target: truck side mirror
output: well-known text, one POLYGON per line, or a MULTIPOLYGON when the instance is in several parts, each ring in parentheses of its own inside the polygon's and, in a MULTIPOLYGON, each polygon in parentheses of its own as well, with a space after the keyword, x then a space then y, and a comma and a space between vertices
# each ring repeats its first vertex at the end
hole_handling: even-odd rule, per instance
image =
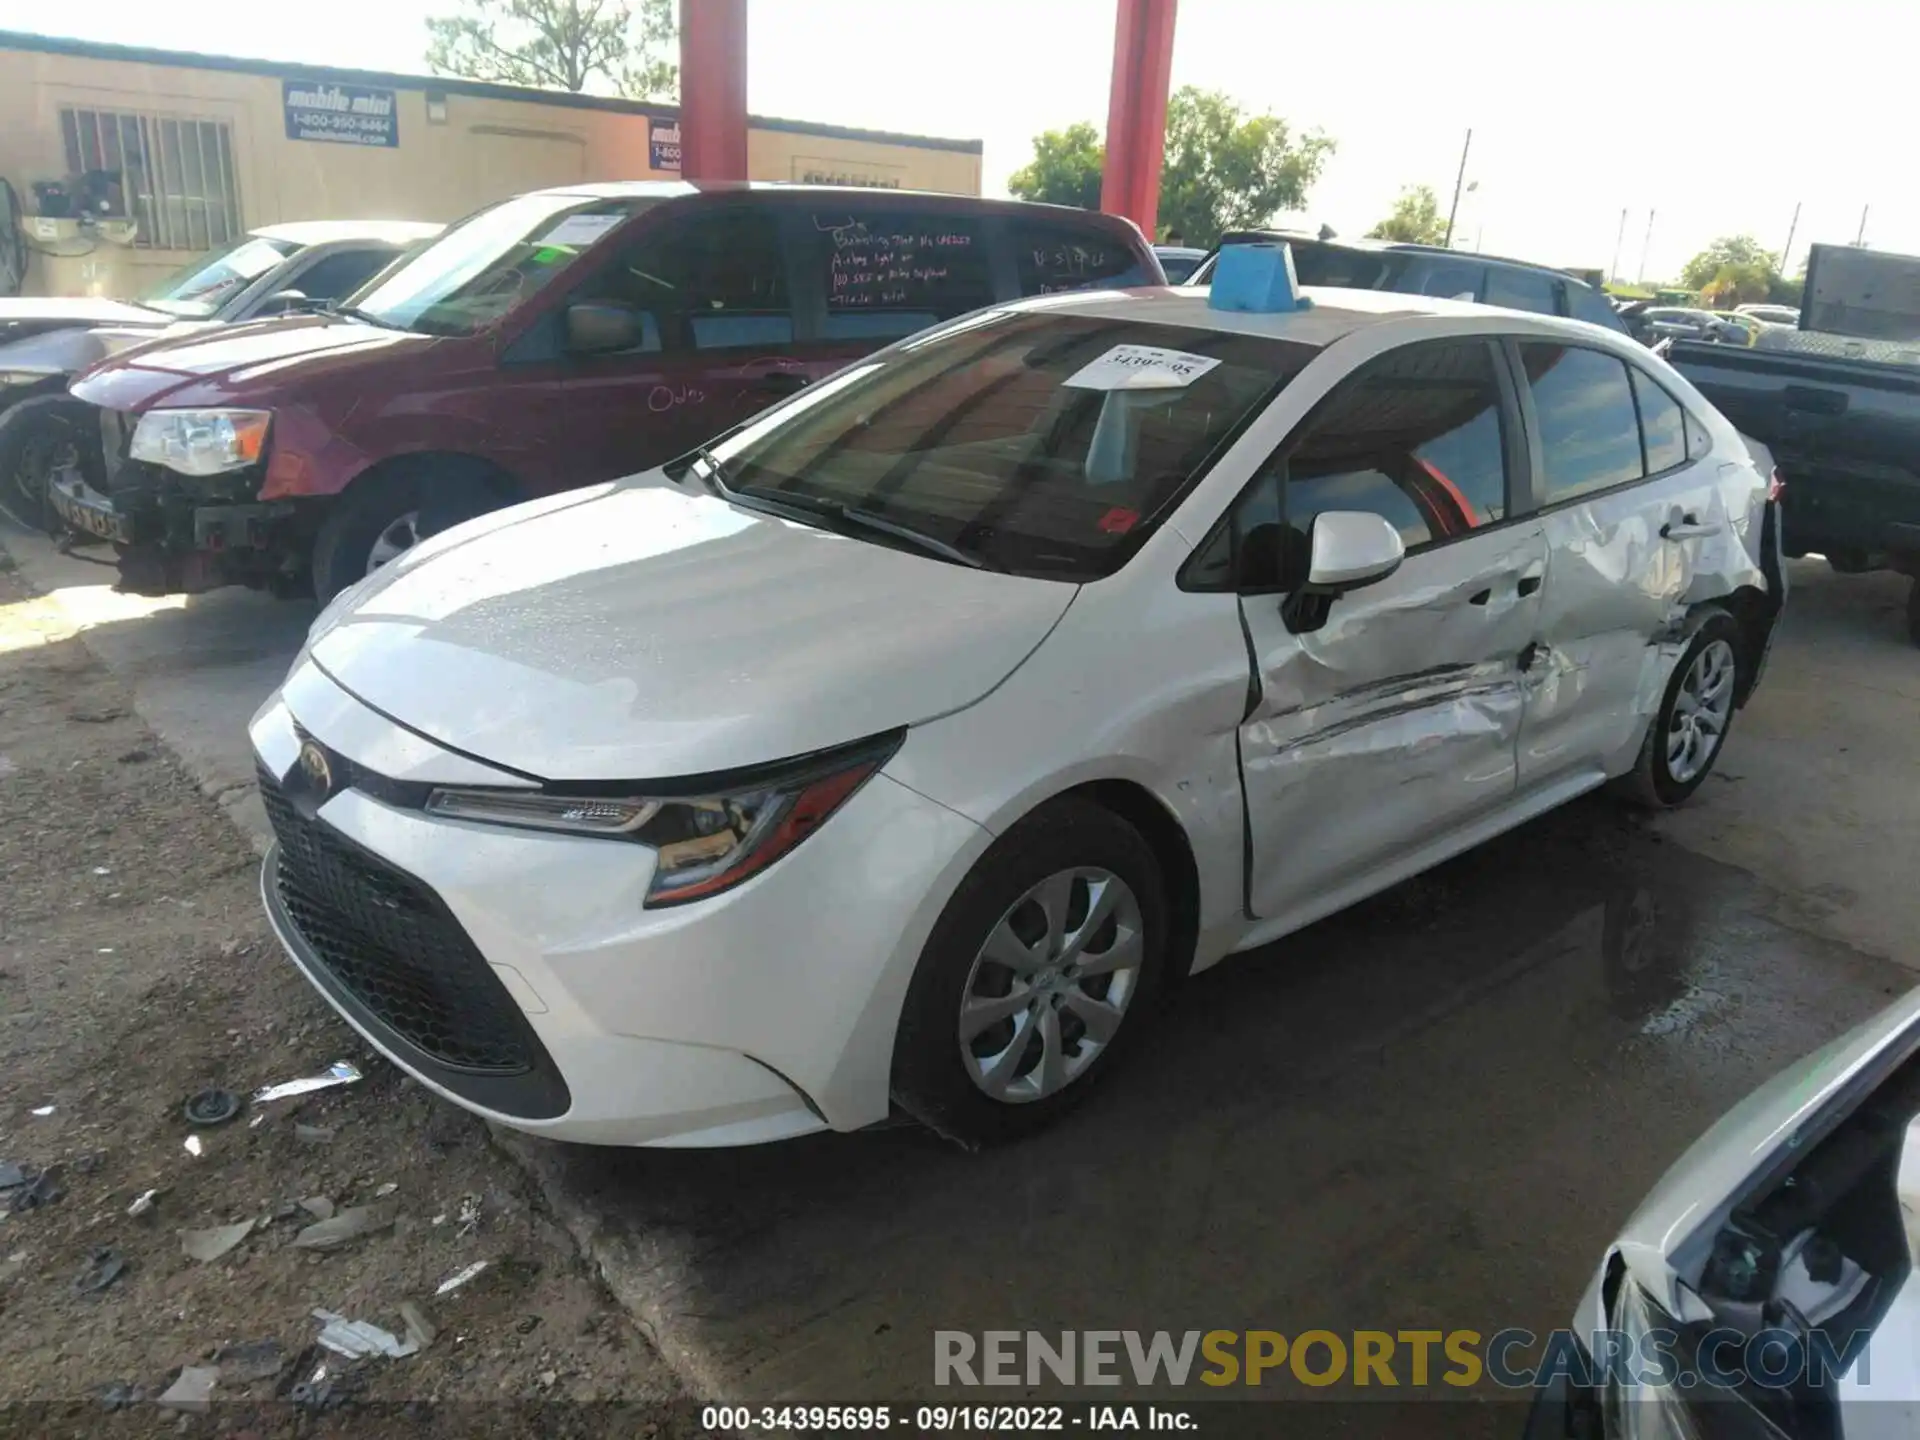
POLYGON ((580 302, 568 306, 565 312, 566 347, 571 353, 582 354, 610 353, 634 348, 642 343, 643 331, 639 314, 628 306, 599 302, 580 302))

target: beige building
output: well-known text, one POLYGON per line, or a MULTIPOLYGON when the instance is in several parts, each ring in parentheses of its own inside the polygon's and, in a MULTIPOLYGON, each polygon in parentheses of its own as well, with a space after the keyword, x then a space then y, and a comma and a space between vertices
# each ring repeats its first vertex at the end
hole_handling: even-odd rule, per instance
MULTIPOLYGON (((440 78, 295 66, 225 57, 141 49, 0 31, 0 175, 19 195, 30 249, 24 293, 134 296, 197 254, 258 226, 291 220, 380 218, 449 221, 516 192, 579 181, 679 177, 679 115, 674 106, 440 78), (118 172, 118 184, 100 183, 113 215, 97 225, 39 215, 34 182, 63 182, 89 171, 118 172)), ((907 136, 753 116, 748 134, 751 178, 980 193, 981 141, 907 136)))

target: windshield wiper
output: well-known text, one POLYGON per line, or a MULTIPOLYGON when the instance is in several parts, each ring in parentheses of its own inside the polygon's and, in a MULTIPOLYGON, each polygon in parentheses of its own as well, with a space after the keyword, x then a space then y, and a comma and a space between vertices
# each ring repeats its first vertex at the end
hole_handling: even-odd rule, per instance
POLYGON ((867 510, 814 496, 768 491, 757 487, 737 489, 725 484, 724 471, 710 454, 699 451, 715 482, 728 497, 747 504, 751 508, 764 507, 773 511, 785 510, 800 516, 819 516, 855 528, 901 540, 925 553, 975 569, 993 568, 982 558, 914 528, 867 510))
POLYGON ((409 328, 356 306, 335 302, 328 302, 320 308, 323 313, 361 321, 383 328, 405 331, 409 328))

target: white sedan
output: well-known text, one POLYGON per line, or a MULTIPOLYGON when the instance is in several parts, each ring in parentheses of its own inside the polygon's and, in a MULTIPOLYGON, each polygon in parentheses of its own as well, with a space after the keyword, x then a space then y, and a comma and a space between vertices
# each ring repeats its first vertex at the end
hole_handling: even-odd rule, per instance
POLYGON ((279 838, 262 875, 271 922, 302 972, 371 1043, 442 1095, 507 1125, 556 1138, 617 1144, 724 1145, 868 1126, 898 1109, 969 1145, 1048 1123, 1149 1034, 1158 1004, 1185 975, 1295 930, 1614 778, 1651 804, 1674 805, 1699 788, 1760 671, 1782 597, 1773 493, 1732 428, 1672 369, 1623 336, 1577 322, 1389 293, 1312 291, 1312 307, 1236 312, 1185 289, 1047 297, 977 313, 913 337, 814 386, 666 469, 508 509, 448 531, 347 591, 319 617, 288 678, 251 724, 263 794, 279 838))

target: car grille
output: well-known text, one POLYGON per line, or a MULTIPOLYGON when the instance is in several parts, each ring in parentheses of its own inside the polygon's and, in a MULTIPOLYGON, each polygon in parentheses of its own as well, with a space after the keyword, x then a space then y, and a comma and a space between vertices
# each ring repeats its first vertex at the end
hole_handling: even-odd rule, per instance
POLYGON ((467 1075, 509 1077, 549 1068, 544 1052, 514 1001, 456 920, 428 887, 348 840, 303 809, 293 794, 262 767, 258 787, 280 848, 272 881, 289 920, 331 978, 379 1025, 436 1064, 467 1075))

